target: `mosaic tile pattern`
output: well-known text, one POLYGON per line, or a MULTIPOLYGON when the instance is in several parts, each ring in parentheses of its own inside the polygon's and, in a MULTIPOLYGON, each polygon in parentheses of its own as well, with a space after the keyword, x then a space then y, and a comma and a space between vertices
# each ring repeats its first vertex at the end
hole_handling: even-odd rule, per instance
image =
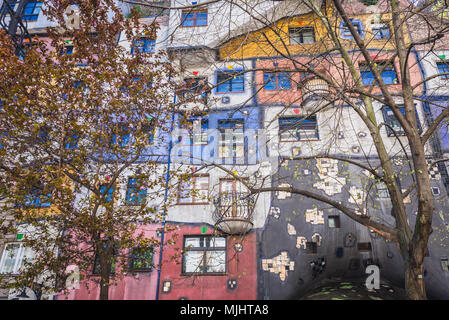
POLYGON ((306 222, 308 222, 312 224, 324 224, 324 222, 323 211, 319 210, 316 208, 312 209, 307 209, 306 212, 305 216, 306 218, 306 222))
POLYGON ((338 160, 330 159, 317 159, 316 165, 319 171, 318 175, 321 181, 315 182, 313 186, 318 189, 323 191, 327 194, 331 196, 337 194, 341 192, 343 187, 346 183, 346 179, 343 177, 338 177, 338 160))
POLYGON ((288 274, 288 271, 293 271, 295 262, 290 260, 286 251, 280 253, 280 255, 270 259, 262 259, 262 268, 264 271, 268 271, 273 273, 275 274, 279 274, 280 279, 284 282, 288 274))

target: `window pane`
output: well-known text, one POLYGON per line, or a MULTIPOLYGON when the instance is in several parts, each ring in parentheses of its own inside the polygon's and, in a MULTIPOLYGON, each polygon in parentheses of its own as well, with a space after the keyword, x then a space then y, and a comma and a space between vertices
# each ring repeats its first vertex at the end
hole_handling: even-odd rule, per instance
POLYGON ((189 273, 198 272, 202 272, 203 260, 204 252, 202 251, 187 251, 184 255, 184 272, 189 273))
POLYGON ((226 257, 225 251, 206 251, 206 272, 225 272, 225 268, 226 264, 225 255, 226 257))
POLYGON ((210 242, 210 247, 219 248, 221 247, 224 248, 226 247, 226 238, 222 237, 213 237, 210 242))
POLYGON ((277 89, 276 82, 276 78, 274 73, 264 73, 264 85, 265 83, 264 89, 267 90, 275 90, 277 89))
POLYGON ((285 73, 278 73, 279 89, 289 89, 290 87, 290 79, 289 74, 285 73))
POLYGON ((6 244, 6 246, 3 254, 3 258, 1 262, 1 266, 0 273, 14 273, 16 272, 15 267, 16 263, 19 258, 19 250, 21 246, 22 245, 18 243, 14 243, 12 244, 6 244))
POLYGON ((197 248, 202 247, 203 240, 202 242, 202 237, 186 237, 184 240, 184 247, 186 248, 188 247, 193 248, 197 248))

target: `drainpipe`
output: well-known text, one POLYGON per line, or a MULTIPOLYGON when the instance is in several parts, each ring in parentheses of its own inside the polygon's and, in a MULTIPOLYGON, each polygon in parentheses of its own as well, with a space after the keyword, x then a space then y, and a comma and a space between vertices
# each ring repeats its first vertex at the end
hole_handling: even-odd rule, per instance
MULTIPOLYGON (((167 170, 166 177, 166 186, 164 196, 164 205, 165 205, 167 201, 168 193, 168 183, 170 176, 169 172, 171 163, 171 153, 173 142, 171 138, 171 134, 173 130, 175 117, 175 113, 173 113, 171 121, 172 121, 170 132, 170 136, 168 152, 167 170)), ((166 218, 167 210, 165 206, 164 207, 162 226, 161 241, 160 246, 159 261, 160 265, 162 261, 163 252, 163 248, 165 229, 166 218)), ((157 284, 157 288, 155 300, 159 300, 160 279, 161 273, 161 267, 159 267, 158 271, 157 284)), ((173 102, 176 103, 176 95, 174 95, 173 102)), ((170 75, 169 80, 170 82, 170 75)))

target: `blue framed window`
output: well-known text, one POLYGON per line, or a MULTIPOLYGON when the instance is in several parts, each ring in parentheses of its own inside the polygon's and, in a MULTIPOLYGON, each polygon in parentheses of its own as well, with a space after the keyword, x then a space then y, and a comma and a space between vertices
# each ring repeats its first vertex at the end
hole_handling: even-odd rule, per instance
POLYGON ((306 140, 315 140, 319 139, 318 125, 316 115, 314 115, 306 118, 302 117, 287 117, 279 118, 279 137, 281 142, 290 142, 306 140))
MULTIPOLYGON (((379 72, 381 72, 381 76, 384 83, 388 85, 391 84, 397 84, 398 81, 395 69, 392 63, 378 62, 376 67, 379 72)), ((365 85, 372 85, 374 82, 374 76, 369 66, 363 63, 364 64, 360 64, 360 69, 362 84, 365 85)))
POLYGON ((184 27, 207 26, 208 21, 208 13, 207 9, 203 9, 201 10, 183 10, 182 13, 182 19, 181 26, 184 27))
POLYGON ((6 4, 7 3, 9 4, 12 10, 14 10, 15 6, 15 5, 17 1, 4 1, 2 4, 2 13, 10 14, 9 13, 9 9, 6 4))
POLYGON ((372 26, 372 34, 373 32, 374 39, 387 39, 391 38, 390 28, 389 27, 387 23, 374 23, 370 26, 372 26))
POLYGON ((61 55, 65 54, 67 55, 71 55, 73 52, 74 46, 72 45, 66 45, 61 51, 61 55))
POLYGON ((142 179, 138 179, 136 178, 130 177, 128 181, 127 189, 125 199, 125 203, 128 205, 140 205, 144 203, 146 199, 147 194, 147 190, 143 185, 142 179))
POLYGON ((449 65, 449 61, 445 61, 443 62, 437 62, 438 73, 441 74, 440 78, 445 80, 449 79, 449 65), (444 74, 444 73, 448 73, 448 74, 444 74))
POLYGON ((112 198, 114 190, 113 186, 112 188, 111 186, 107 191, 106 189, 108 185, 109 184, 104 184, 100 186, 99 190, 101 195, 104 195, 104 198, 107 203, 113 202, 111 201, 113 200, 112 198))
POLYGON ((137 53, 137 49, 140 53, 153 53, 155 50, 155 41, 154 39, 144 38, 140 38, 139 40, 135 41, 134 42, 131 48, 131 54, 137 53))
MULTIPOLYGON (((394 132, 390 129, 390 127, 396 132, 397 135, 405 135, 405 132, 391 109, 391 108, 384 106, 382 110, 383 110, 384 121, 391 127, 385 126, 387 129, 387 135, 390 136, 394 136, 394 132)), ((418 114, 417 115, 416 107, 415 110, 415 115, 417 119, 419 132, 421 133, 422 129, 418 114)), ((405 109, 403 106, 399 105, 399 109, 401 113, 405 116, 405 109)))
POLYGON ((244 92, 244 75, 239 71, 218 71, 217 74, 217 84, 216 91, 217 93, 240 92, 244 92))
POLYGON ((291 76, 287 73, 280 72, 276 73, 269 73, 265 72, 264 75, 264 89, 267 90, 286 90, 291 88, 290 77, 291 76))
POLYGON ((0 135, 0 149, 4 148, 3 147, 2 143, 1 142, 2 139, 7 139, 8 133, 6 132, 1 132, 0 135))
POLYGON ((290 43, 291 45, 298 44, 308 44, 313 43, 315 42, 314 29, 313 27, 292 27, 288 29, 289 31, 289 37, 290 43))
POLYGON ((47 208, 51 206, 52 192, 44 193, 43 193, 41 188, 35 187, 34 187, 29 194, 25 195, 24 202, 24 206, 26 207, 43 208, 47 208))
MULTIPOLYGON (((341 21, 340 26, 340 28, 341 36, 346 39, 352 39, 353 37, 347 24, 343 21, 341 21)), ((350 19, 350 21, 355 29, 359 35, 359 36, 363 38, 364 36, 363 25, 361 21, 357 19, 350 19)))
POLYGON ((37 142, 43 144, 47 143, 49 139, 49 128, 48 128, 45 126, 40 128, 37 134, 37 142))
POLYGON ((27 3, 24 9, 24 13, 22 19, 25 21, 35 21, 37 20, 43 3, 41 2, 33 1, 27 3))
POLYGON ((124 147, 129 143, 130 137, 130 131, 128 127, 126 126, 119 126, 118 133, 114 133, 111 139, 111 143, 112 145, 117 144, 122 147, 124 147))
POLYGON ((68 150, 72 150, 76 148, 78 144, 79 137, 77 133, 71 133, 67 134, 64 140, 64 149, 68 150))

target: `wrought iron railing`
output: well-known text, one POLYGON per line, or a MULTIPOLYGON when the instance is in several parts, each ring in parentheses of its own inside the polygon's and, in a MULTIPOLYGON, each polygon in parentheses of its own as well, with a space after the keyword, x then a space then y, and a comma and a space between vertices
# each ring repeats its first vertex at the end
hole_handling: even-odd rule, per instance
POLYGON ((327 84, 324 80, 316 78, 310 78, 312 79, 306 81, 302 89, 303 99, 304 103, 308 101, 308 100, 319 99, 322 97, 326 96, 329 92, 329 88, 327 84))
POLYGON ((28 47, 32 45, 32 40, 31 36, 28 31, 27 26, 27 21, 23 21, 22 17, 24 11, 24 7, 27 1, 26 0, 12 1, 3 0, 0 6, 0 30, 4 30, 9 36, 15 48, 16 54, 21 57, 24 57, 28 48, 28 47))
POLYGON ((244 233, 250 230, 253 224, 253 217, 255 206, 254 196, 247 193, 222 193, 214 199, 215 210, 213 215, 216 225, 216 227, 224 232, 232 234, 240 233, 244 233))

